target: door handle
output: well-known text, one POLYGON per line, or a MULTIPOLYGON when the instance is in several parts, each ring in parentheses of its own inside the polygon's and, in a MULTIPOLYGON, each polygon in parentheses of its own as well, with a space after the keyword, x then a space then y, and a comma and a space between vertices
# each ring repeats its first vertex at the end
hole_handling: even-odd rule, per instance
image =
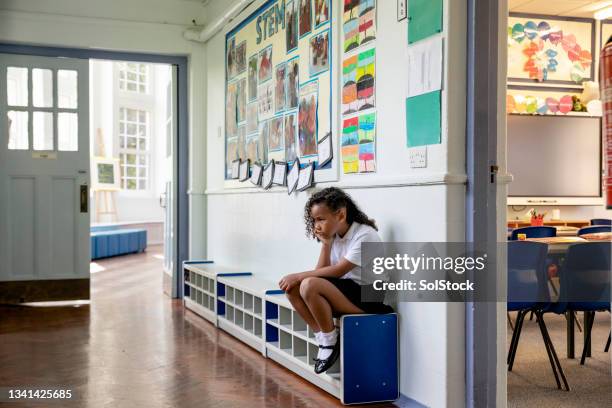
POLYGON ((88 187, 85 183, 84 185, 80 185, 80 212, 83 213, 88 213, 88 187))

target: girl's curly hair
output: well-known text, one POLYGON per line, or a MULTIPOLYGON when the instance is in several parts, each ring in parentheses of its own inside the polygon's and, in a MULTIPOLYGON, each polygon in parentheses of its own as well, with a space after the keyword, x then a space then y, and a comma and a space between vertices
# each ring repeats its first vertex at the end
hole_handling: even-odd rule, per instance
POLYGON ((378 229, 374 220, 369 218, 362 212, 349 195, 339 188, 331 187, 322 190, 312 195, 305 205, 304 214, 304 219, 306 227, 306 235, 311 238, 315 238, 314 229, 314 220, 311 211, 314 205, 324 203, 333 213, 342 208, 346 208, 346 220, 349 225, 355 222, 362 224, 368 225, 377 230, 378 229))

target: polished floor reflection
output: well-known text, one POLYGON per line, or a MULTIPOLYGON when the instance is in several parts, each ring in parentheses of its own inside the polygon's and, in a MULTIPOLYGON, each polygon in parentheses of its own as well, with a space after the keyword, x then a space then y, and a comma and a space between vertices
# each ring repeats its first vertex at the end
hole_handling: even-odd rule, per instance
POLYGON ((162 293, 161 248, 153 247, 145 254, 125 256, 97 262, 92 269, 92 299, 90 305, 51 307, 20 307, 0 306, 0 386, 69 388, 73 390, 74 400, 55 403, 0 404, 4 406, 125 407, 316 407, 341 406, 339 401, 216 328, 190 312, 184 310, 180 301, 172 301, 162 293))

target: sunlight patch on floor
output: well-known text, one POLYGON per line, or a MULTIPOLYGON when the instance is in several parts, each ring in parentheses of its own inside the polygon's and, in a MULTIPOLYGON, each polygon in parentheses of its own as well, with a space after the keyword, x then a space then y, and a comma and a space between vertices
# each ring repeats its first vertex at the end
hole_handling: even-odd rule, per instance
POLYGON ((90 273, 96 273, 101 272, 106 270, 106 268, 95 262, 91 262, 90 265, 90 273))

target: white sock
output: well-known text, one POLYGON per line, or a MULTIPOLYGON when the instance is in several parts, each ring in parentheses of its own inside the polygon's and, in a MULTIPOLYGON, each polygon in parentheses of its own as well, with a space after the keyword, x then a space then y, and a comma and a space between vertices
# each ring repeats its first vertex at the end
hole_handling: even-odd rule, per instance
MULTIPOLYGON (((328 346, 334 346, 337 341, 338 332, 334 328, 334 330, 328 333, 321 332, 318 341, 319 345, 328 346)), ((317 356, 318 359, 327 359, 332 353, 333 349, 323 349, 319 348, 317 356)))

